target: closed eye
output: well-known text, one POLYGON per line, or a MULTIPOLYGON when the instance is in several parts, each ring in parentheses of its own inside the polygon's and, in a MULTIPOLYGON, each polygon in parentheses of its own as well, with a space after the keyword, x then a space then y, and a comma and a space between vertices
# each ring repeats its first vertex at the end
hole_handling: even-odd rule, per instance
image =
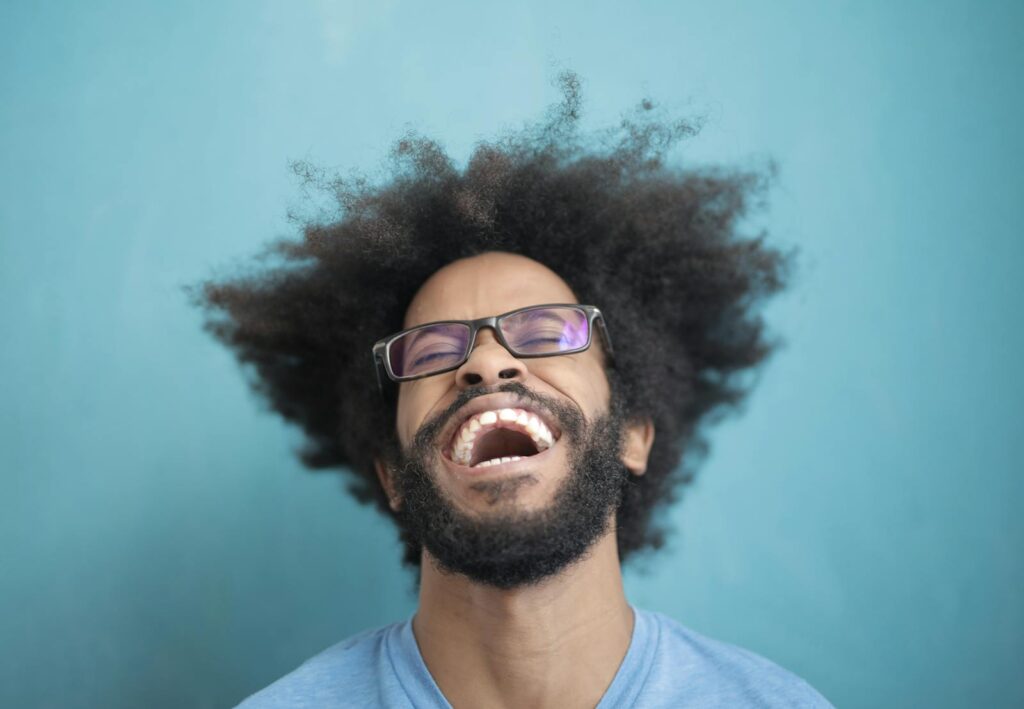
POLYGON ((560 336, 555 336, 553 337, 538 337, 517 343, 518 347, 527 347, 540 344, 560 344, 564 339, 560 336))
POLYGON ((426 353, 415 358, 413 362, 414 366, 421 366, 426 364, 435 363, 448 359, 455 359, 461 354, 457 352, 434 352, 432 353, 426 353))

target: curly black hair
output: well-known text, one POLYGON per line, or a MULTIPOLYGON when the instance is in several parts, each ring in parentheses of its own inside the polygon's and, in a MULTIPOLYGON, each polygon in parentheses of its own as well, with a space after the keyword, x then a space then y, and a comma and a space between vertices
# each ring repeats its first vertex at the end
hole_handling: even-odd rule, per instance
MULTIPOLYGON (((346 470, 349 491, 362 503, 375 503, 384 514, 394 516, 374 471, 373 458, 393 459, 397 446, 394 399, 379 394, 370 348, 378 338, 401 329, 408 303, 428 276, 454 260, 489 251, 515 252, 539 261, 561 275, 581 301, 601 307, 615 344, 616 367, 609 371, 613 394, 629 419, 653 419, 656 436, 647 471, 624 488, 616 524, 620 559, 664 544, 665 528, 654 513, 676 500, 708 452, 704 427, 739 406, 752 386, 746 376, 781 344, 767 337, 758 305, 785 285, 795 254, 765 245, 765 233, 741 234, 741 219, 762 201, 774 169, 669 166, 667 151, 696 130, 694 122, 665 120, 647 99, 615 129, 585 135, 580 128, 580 85, 574 74, 560 76, 563 98, 541 121, 475 147, 464 170, 459 170, 437 142, 411 133, 396 142, 386 180, 342 179, 300 162, 293 167, 308 184, 328 189, 338 206, 336 214, 304 220, 302 240, 283 238, 268 245, 259 268, 188 287, 193 303, 205 311, 204 328, 236 354, 255 390, 272 409, 301 428, 305 441, 298 455, 307 468, 346 470)), ((405 538, 405 563, 419 565, 420 547, 405 538)))

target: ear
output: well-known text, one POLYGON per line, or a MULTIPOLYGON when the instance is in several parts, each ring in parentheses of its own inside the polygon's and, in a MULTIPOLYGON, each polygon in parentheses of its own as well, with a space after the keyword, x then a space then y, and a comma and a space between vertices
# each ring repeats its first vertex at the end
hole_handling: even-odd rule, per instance
POLYGON ((653 422, 650 417, 627 424, 624 435, 624 443, 621 458, 624 465, 635 475, 642 475, 646 472, 650 450, 653 444, 655 431, 653 422))
POLYGON ((397 512, 400 506, 400 499, 395 489, 392 472, 382 460, 374 457, 374 467, 381 485, 389 501, 389 506, 391 510, 397 512))

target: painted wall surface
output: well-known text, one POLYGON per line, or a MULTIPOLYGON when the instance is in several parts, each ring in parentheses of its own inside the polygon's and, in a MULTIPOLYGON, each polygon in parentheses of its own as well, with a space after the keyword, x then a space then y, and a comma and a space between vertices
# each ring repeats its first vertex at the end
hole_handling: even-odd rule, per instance
POLYGON ((701 478, 670 516, 677 531, 668 550, 626 578, 633 603, 670 614, 700 632, 750 648, 802 676, 840 707, 1024 706, 1024 596, 1022 428, 1022 206, 1024 5, 1013 2, 517 2, 136 2, 90 1, 0 5, 0 698, 0 705, 26 707, 218 707, 231 705, 321 649, 357 631, 409 616, 416 606, 387 521, 345 497, 339 475, 305 473, 292 455, 299 435, 260 408, 230 355, 204 334, 180 287, 243 263, 267 241, 296 232, 286 214, 303 199, 288 162, 305 158, 333 168, 374 170, 408 126, 438 138, 461 161, 477 141, 536 118, 558 97, 551 78, 568 66, 584 78, 586 126, 605 127, 648 95, 677 115, 706 114, 704 131, 679 150, 678 160, 746 164, 774 156, 781 170, 764 222, 777 244, 801 248, 798 280, 764 312, 787 345, 767 366, 745 412, 718 425, 701 478))

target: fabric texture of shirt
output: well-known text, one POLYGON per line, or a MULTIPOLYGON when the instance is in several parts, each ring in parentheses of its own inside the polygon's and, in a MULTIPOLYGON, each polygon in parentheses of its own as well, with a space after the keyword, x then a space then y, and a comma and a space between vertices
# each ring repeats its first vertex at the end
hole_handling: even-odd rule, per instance
MULTIPOLYGON (((634 608, 635 619, 632 637, 626 655, 596 709, 620 708, 743 707, 829 707, 833 706, 805 681, 755 653, 701 635, 665 615, 634 608)), ((373 707, 431 709, 451 707, 429 672, 417 647, 411 619, 360 633, 321 652, 284 677, 242 702, 239 709, 292 708, 373 707)))

